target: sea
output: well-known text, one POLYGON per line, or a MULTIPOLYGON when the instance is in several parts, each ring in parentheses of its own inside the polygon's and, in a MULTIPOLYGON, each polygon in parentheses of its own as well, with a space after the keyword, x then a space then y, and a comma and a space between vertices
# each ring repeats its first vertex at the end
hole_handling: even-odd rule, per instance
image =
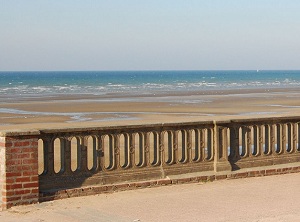
POLYGON ((5 71, 0 72, 0 96, 3 98, 12 99, 18 97, 35 97, 84 94, 97 95, 104 95, 116 93, 126 95, 143 95, 167 92, 187 92, 203 90, 250 89, 259 89, 300 87, 300 70, 236 70, 232 71, 228 70, 208 71, 203 70, 201 71, 46 71, 7 72, 5 71))

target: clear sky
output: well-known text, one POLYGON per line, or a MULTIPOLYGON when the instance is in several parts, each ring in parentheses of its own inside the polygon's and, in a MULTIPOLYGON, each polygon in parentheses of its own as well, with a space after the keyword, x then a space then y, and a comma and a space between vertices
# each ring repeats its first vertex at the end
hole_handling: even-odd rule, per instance
POLYGON ((300 0, 294 0, 0 0, 0 71, 37 70, 177 70, 260 69, 300 69, 300 0))

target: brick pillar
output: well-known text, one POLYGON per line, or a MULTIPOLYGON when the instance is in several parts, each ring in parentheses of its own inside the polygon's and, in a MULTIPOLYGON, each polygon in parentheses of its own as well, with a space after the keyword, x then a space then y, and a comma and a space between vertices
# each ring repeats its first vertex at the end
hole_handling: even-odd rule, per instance
POLYGON ((6 209, 16 205, 21 205, 33 203, 37 203, 39 195, 38 170, 38 138, 31 136, 0 136, 0 189, 1 187, 0 201, 2 209, 6 209))

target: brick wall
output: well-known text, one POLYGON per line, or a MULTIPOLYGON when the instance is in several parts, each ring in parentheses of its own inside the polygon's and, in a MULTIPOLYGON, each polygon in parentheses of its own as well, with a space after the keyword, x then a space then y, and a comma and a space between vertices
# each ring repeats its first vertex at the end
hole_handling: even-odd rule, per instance
POLYGON ((39 190, 38 185, 38 142, 37 138, 26 136, 24 137, 0 137, 0 167, 1 205, 2 209, 6 209, 16 205, 29 204, 38 202, 39 190))

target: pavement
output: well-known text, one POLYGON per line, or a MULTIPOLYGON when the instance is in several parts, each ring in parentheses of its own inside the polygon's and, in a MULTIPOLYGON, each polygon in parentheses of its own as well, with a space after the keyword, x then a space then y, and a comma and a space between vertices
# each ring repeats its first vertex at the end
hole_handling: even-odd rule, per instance
POLYGON ((90 222, 115 222, 180 221, 212 221, 217 222, 222 221, 249 221, 254 222, 300 221, 300 173, 289 174, 272 176, 225 180, 221 180, 210 182, 185 184, 142 189, 118 192, 110 194, 104 194, 53 201, 27 206, 22 206, 14 207, 8 210, 0 212, 0 222, 22 221, 39 222, 58 222, 62 221, 67 222, 90 222))

